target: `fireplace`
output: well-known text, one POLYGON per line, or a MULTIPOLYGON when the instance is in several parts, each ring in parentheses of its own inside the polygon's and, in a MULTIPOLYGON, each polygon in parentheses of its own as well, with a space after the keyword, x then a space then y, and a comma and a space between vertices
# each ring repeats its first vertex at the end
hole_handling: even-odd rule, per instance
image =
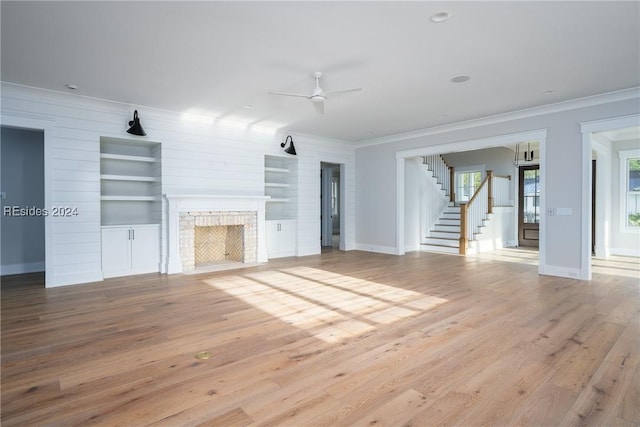
POLYGON ((245 256, 244 250, 245 246, 244 239, 244 225, 228 225, 224 226, 195 226, 194 231, 194 259, 195 267, 206 266, 212 264, 228 262, 244 262, 245 256))
POLYGON ((255 264, 257 260, 257 245, 256 224, 257 212, 253 211, 189 211, 180 213, 179 218, 180 230, 179 234, 180 244, 180 255, 183 272, 190 272, 201 267, 211 267, 217 265, 227 265, 233 262, 255 264))
POLYGON ((168 207, 168 249, 165 263, 166 273, 187 273, 220 268, 239 267, 267 261, 265 238, 265 213, 264 204, 267 196, 212 196, 190 195, 165 195, 168 207))

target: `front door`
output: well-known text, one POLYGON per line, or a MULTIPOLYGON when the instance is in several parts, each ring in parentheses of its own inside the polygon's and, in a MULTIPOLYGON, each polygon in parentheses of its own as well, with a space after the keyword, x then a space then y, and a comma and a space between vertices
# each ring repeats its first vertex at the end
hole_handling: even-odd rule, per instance
POLYGON ((540 192, 539 165, 528 165, 519 167, 519 209, 518 234, 519 246, 534 247, 539 247, 539 231, 540 209, 540 192))

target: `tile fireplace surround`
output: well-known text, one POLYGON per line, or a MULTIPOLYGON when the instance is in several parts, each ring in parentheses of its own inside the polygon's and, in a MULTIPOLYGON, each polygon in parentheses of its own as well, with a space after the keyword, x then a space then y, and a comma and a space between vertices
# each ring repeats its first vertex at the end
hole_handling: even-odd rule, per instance
POLYGON ((265 203, 269 196, 199 195, 169 194, 164 196, 167 202, 168 214, 168 229, 167 256, 164 262, 165 272, 169 274, 193 272, 195 268, 194 245, 194 226, 217 226, 240 225, 244 226, 244 263, 250 264, 254 263, 267 262, 265 220, 265 203))

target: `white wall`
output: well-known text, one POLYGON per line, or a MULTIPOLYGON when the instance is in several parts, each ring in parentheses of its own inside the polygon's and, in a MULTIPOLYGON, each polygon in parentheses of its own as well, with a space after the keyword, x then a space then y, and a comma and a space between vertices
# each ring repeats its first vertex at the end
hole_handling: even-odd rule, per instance
POLYGON ((610 235, 610 254, 614 255, 635 256, 640 256, 640 230, 636 231, 621 231, 623 227, 621 219, 623 215, 620 211, 621 203, 620 161, 619 152, 627 150, 638 150, 640 147, 640 140, 630 140, 626 141, 617 141, 612 144, 613 151, 612 162, 611 196, 612 208, 610 235))
POLYGON ((419 250, 423 239, 434 226, 447 203, 448 199, 444 196, 440 186, 436 182, 432 175, 422 163, 420 158, 408 158, 405 162, 405 251, 412 251, 419 250))
POLYGON ((514 151, 504 147, 495 147, 479 150, 475 150, 453 153, 443 154, 442 156, 449 166, 456 168, 462 168, 472 166, 481 165, 485 166, 485 170, 491 170, 498 175, 512 175, 514 168, 514 151))
MULTIPOLYGON (((2 83, 2 123, 20 123, 27 127, 35 127, 44 122, 49 125, 45 133, 45 150, 49 150, 45 162, 45 170, 51 172, 47 203, 53 205, 64 204, 78 207, 79 215, 73 218, 51 218, 48 224, 47 287, 101 280, 99 142, 100 136, 156 141, 162 143, 162 193, 264 195, 264 154, 282 155, 281 135, 268 134, 242 128, 186 121, 181 114, 155 109, 100 100, 2 83), (135 108, 138 112, 147 137, 137 137, 125 133, 135 108)), ((320 186, 319 173, 321 161, 344 164, 344 204, 345 248, 353 248, 355 244, 354 194, 355 190, 354 151, 348 144, 316 137, 293 134, 298 154, 298 255, 320 254, 320 186)), ((163 225, 163 249, 166 244, 166 219, 163 225)))
POLYGON ((574 108, 562 106, 551 109, 513 114, 512 118, 507 116, 477 121, 423 133, 407 134, 405 138, 399 137, 386 144, 384 140, 370 146, 364 145, 356 149, 356 186, 358 190, 356 202, 357 219, 356 238, 359 246, 372 249, 382 248, 391 253, 397 252, 396 243, 396 152, 435 145, 493 137, 545 128, 547 135, 545 152, 546 206, 571 208, 573 214, 569 216, 547 216, 544 243, 546 256, 541 270, 554 274, 577 278, 581 270, 581 249, 583 242, 581 223, 582 136, 579 123, 604 118, 621 116, 638 113, 640 109, 638 98, 607 102, 585 101, 574 108))
POLYGON ((18 216, 7 215, 4 211, 5 207, 34 208, 44 209, 44 132, 2 127, 0 136, 1 170, 1 191, 6 193, 6 199, 2 200, 2 214, 0 218, 1 248, 0 258, 1 264, 0 274, 4 275, 43 271, 45 266, 45 217, 40 215, 18 216))

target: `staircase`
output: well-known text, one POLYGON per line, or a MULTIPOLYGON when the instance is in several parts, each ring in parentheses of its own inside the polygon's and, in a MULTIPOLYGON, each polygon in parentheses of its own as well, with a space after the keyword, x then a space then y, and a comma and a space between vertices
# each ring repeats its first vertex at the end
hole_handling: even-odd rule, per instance
POLYGON ((427 236, 423 240, 421 247, 422 250, 427 251, 442 252, 459 254, 460 224, 460 207, 451 203, 444 209, 437 222, 427 236))
POLYGON ((446 164, 440 155, 423 156, 423 164, 426 170, 433 180, 433 184, 442 192, 442 196, 445 202, 443 210, 435 220, 435 216, 430 223, 428 235, 421 240, 421 250, 426 251, 462 254, 476 251, 476 235, 485 224, 485 218, 475 222, 471 231, 465 238, 461 239, 461 207, 453 202, 454 193, 453 188, 454 184, 453 180, 454 170, 446 164), (460 245, 461 240, 466 242, 466 247, 461 250, 460 245))
POLYGON ((460 206, 455 206, 451 198, 451 169, 446 164, 440 155, 423 156, 423 165, 428 176, 431 176, 433 184, 443 196, 444 208, 437 219, 433 218, 428 236, 422 239, 421 246, 421 250, 451 253, 459 253, 460 223, 460 206))
POLYGON ((435 187, 442 192, 444 203, 432 207, 437 211, 442 206, 442 212, 438 215, 432 215, 431 220, 424 229, 430 230, 427 236, 421 240, 421 250, 428 251, 458 254, 476 253, 501 247, 508 243, 505 238, 510 234, 503 226, 509 227, 510 220, 506 208, 510 208, 509 183, 511 176, 497 175, 490 170, 469 201, 458 205, 450 201, 449 197, 455 198, 453 188, 453 169, 449 168, 440 157, 430 156, 424 158, 423 164, 429 167, 435 187), (442 179, 440 174, 443 169, 450 174, 450 180, 442 179), (500 209, 497 222, 491 221, 495 213, 493 209, 500 209), (444 165, 437 168, 438 160, 444 165), (444 186, 450 184, 449 190, 444 186), (436 167, 431 166, 436 163, 436 167))
MULTIPOLYGON (((424 251, 457 254, 460 254, 460 206, 450 203, 442 212, 437 222, 432 229, 424 239, 420 249, 424 251)), ((469 241, 467 253, 474 253, 475 241, 469 241)))

